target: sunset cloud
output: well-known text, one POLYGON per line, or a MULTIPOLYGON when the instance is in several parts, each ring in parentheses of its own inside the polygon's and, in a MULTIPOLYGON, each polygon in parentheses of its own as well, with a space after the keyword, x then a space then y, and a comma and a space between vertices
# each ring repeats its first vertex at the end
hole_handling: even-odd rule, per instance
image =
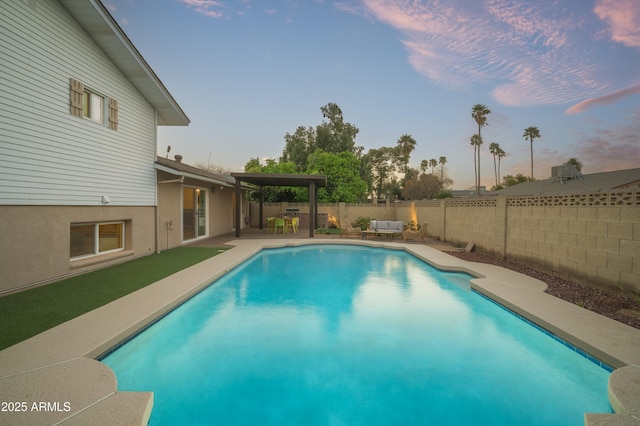
MULTIPOLYGON (((366 13, 398 30, 402 35, 402 42, 407 50, 409 63, 421 74, 439 84, 454 88, 480 84, 494 84, 493 95, 498 102, 510 106, 543 105, 573 102, 587 95, 598 95, 608 84, 598 81, 594 74, 598 64, 592 55, 584 54, 591 47, 583 46, 582 21, 578 12, 545 2, 501 0, 443 2, 434 0, 363 0, 366 13)), ((585 8, 584 13, 592 12, 585 8)))
POLYGON ((595 98, 588 99, 572 106, 566 110, 566 114, 574 114, 582 112, 592 107, 600 105, 608 105, 635 94, 640 94, 640 84, 638 84, 633 86, 595 98))
POLYGON ((600 19, 608 23, 610 32, 611 39, 615 41, 631 47, 640 47, 640 2, 637 0, 597 0, 595 5, 594 12, 600 19))

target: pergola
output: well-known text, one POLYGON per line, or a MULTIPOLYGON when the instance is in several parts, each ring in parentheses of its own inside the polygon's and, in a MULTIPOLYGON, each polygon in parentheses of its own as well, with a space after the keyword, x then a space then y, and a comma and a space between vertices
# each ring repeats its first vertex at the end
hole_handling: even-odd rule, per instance
POLYGON ((317 220, 317 200, 316 187, 327 187, 326 175, 283 174, 251 173, 238 173, 232 172, 230 175, 236 179, 236 229, 235 236, 240 238, 241 210, 241 182, 252 184, 258 186, 260 191, 259 218, 260 227, 262 227, 263 220, 264 186, 283 186, 308 187, 309 193, 309 206, 310 210, 309 231, 309 236, 313 238, 317 220))

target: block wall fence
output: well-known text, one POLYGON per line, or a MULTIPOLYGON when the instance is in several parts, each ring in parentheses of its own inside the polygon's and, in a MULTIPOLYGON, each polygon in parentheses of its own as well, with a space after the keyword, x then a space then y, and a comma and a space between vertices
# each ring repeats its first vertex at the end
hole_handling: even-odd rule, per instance
MULTIPOLYGON (((339 203, 318 205, 318 213, 326 213, 332 219, 348 218, 354 224, 359 217, 382 220, 401 220, 405 222, 428 223, 428 232, 431 237, 462 245, 473 242, 478 249, 501 257, 520 261, 531 266, 548 270, 560 277, 627 290, 640 295, 640 191, 519 197, 486 197, 422 201, 406 201, 380 205, 339 203)), ((298 208, 300 212, 309 212, 308 203, 268 203, 263 206, 264 227, 268 216, 278 216, 288 208, 298 208)), ((251 203, 251 226, 258 227, 258 205, 251 203)))

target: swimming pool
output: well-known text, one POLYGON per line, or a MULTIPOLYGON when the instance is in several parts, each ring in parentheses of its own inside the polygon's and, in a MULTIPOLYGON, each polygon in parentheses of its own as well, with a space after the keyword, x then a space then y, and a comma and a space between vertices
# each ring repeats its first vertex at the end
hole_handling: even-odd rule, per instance
POLYGON ((114 352, 102 360, 115 371, 121 391, 153 391, 156 397, 150 424, 202 423, 237 424, 512 424, 583 424, 583 412, 611 412, 607 397, 607 371, 469 289, 469 275, 438 271, 404 251, 352 246, 311 246, 262 251, 114 352))

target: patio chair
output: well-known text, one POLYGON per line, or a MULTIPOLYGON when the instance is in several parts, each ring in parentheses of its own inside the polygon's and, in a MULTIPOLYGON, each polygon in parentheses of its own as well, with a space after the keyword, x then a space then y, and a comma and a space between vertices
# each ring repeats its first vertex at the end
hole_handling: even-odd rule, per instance
POLYGON ((278 228, 281 228, 284 235, 285 231, 285 219, 283 218, 276 218, 274 222, 274 233, 275 235, 278 231, 278 228))
POLYGON ((286 220, 286 231, 288 232, 290 228, 292 232, 293 233, 297 233, 298 229, 299 217, 294 217, 289 220, 286 220))
POLYGON ((420 239, 425 242, 424 237, 428 236, 427 235, 427 233, 428 223, 423 223, 420 228, 416 231, 408 230, 403 231, 402 235, 403 239, 403 240, 414 239, 420 239))
POLYGON ((267 220, 267 233, 275 233, 275 217, 268 217, 267 220))
POLYGON ((340 232, 341 230, 340 237, 344 235, 348 236, 351 235, 356 235, 361 236, 362 234, 362 230, 358 227, 354 227, 351 225, 351 221, 348 219, 343 219, 340 219, 340 232))

